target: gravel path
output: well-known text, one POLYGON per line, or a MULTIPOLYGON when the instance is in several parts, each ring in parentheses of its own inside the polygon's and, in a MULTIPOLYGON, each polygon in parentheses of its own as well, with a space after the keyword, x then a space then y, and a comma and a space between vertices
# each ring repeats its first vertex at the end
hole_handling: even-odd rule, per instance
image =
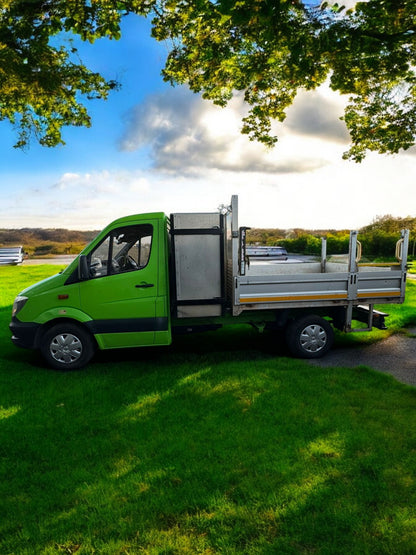
MULTIPOLYGON (((391 374, 399 381, 409 385, 416 386, 416 328, 407 329, 409 336, 397 334, 391 336, 385 340, 367 346, 343 348, 334 348, 322 359, 310 361, 313 364, 323 367, 333 366, 338 367, 348 367, 367 366, 381 372, 391 374)), ((416 280, 416 274, 408 274, 408 279, 416 280)))
POLYGON ((324 358, 310 361, 311 364, 323 367, 333 366, 338 367, 348 367, 367 366, 384 373, 392 374, 399 381, 409 385, 416 386, 416 328, 406 330, 411 336, 396 334, 380 342, 366 346, 342 348, 333 348, 324 358))

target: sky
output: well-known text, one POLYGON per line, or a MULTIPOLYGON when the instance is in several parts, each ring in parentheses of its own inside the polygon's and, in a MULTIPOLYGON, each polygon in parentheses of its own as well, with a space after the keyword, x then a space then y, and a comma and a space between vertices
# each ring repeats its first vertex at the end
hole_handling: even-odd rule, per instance
POLYGON ((36 227, 98 230, 114 219, 129 214, 149 212, 215 212, 220 204, 228 204, 232 194, 239 194, 239 223, 246 226, 267 228, 358 229, 385 214, 401 217, 415 216, 416 148, 394 156, 371 154, 360 164, 342 160, 342 154, 348 149, 349 137, 340 118, 346 100, 324 86, 316 91, 299 93, 284 123, 275 125, 280 140, 272 151, 240 134, 241 120, 246 110, 241 97, 236 96, 227 108, 216 107, 182 86, 173 88, 162 80, 161 72, 168 50, 166 44, 158 43, 150 37, 150 22, 138 16, 130 16, 123 21, 122 37, 119 41, 101 40, 92 45, 80 43, 79 47, 82 60, 92 70, 101 72, 107 79, 116 79, 123 85, 120 91, 112 92, 108 101, 89 101, 88 107, 93 123, 91 128, 65 128, 63 135, 66 145, 50 149, 32 143, 27 151, 13 149, 17 136, 8 122, 0 122, 0 228, 36 227))

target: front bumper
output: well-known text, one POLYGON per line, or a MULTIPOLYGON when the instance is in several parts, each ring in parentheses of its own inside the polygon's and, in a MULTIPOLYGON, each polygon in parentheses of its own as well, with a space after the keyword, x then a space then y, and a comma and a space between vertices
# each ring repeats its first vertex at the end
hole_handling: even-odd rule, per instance
POLYGON ((22 348, 33 349, 37 348, 36 342, 37 334, 41 324, 33 323, 23 323, 19 321, 16 317, 13 317, 9 327, 12 333, 12 342, 17 346, 22 348))

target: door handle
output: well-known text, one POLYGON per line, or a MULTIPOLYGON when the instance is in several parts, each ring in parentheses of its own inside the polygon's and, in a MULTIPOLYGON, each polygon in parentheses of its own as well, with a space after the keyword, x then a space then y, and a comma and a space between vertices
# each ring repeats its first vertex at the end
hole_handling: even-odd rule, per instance
POLYGON ((141 283, 143 284, 138 284, 134 286, 137 288, 147 288, 154 287, 154 284, 148 283, 141 283))

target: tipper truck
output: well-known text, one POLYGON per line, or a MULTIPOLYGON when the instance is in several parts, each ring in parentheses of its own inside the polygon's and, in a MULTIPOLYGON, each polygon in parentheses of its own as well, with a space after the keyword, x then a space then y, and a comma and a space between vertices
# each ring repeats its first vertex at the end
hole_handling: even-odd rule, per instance
POLYGON ((150 213, 124 217, 111 223, 93 240, 65 270, 22 291, 15 299, 10 327, 14 344, 21 347, 39 349, 49 365, 54 368, 67 370, 81 368, 89 362, 96 350, 171 344, 174 334, 217 329, 225 325, 247 323, 261 330, 267 329, 284 334, 290 352, 297 357, 314 358, 323 356, 332 346, 335 328, 346 332, 370 330, 374 327, 385 328, 385 314, 374 309, 374 303, 402 303, 405 297, 406 269, 409 232, 403 229, 396 245, 396 262, 384 265, 360 263, 361 247, 355 231, 350 232, 348 259, 332 263, 326 258, 326 239, 322 239, 321 260, 307 262, 291 260, 266 264, 249 264, 246 252, 246 227, 238 227, 238 197, 233 195, 230 205, 211 213, 174 213, 169 217, 163 213, 150 213))

